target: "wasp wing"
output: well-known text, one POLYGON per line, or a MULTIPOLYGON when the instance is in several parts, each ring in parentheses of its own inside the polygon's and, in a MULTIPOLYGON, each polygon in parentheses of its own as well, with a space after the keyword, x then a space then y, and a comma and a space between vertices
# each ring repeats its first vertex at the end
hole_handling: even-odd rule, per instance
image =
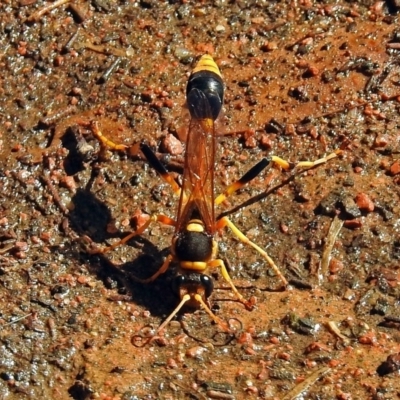
POLYGON ((213 235, 215 231, 214 194, 214 170, 216 139, 214 125, 214 121, 208 100, 203 92, 197 89, 193 89, 188 96, 188 101, 190 101, 192 107, 191 118, 186 145, 185 160, 182 187, 178 210, 176 231, 178 232, 184 229, 190 220, 195 219, 201 220, 204 224, 206 232, 213 235))

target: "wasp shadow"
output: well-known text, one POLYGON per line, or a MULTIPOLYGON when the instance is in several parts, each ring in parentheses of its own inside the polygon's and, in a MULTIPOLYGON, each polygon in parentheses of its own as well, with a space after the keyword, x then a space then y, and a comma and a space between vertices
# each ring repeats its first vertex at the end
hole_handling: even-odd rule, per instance
MULTIPOLYGON (((118 265, 111 261, 112 253, 104 254, 91 254, 83 249, 80 250, 80 259, 88 265, 91 273, 101 280, 107 288, 115 289, 115 296, 109 300, 118 300, 122 299, 131 301, 148 309, 152 315, 162 316, 169 314, 176 304, 177 300, 171 290, 171 280, 175 274, 172 265, 166 272, 150 283, 142 283, 135 280, 148 278, 158 271, 169 252, 169 248, 160 250, 156 245, 142 236, 136 236, 123 245, 133 247, 137 255, 131 260, 118 265)), ((126 232, 118 232, 114 234, 107 233, 107 226, 112 219, 112 215, 106 205, 97 199, 90 190, 81 189, 76 192, 72 200, 74 206, 69 215, 70 228, 80 237, 88 236, 94 242, 103 245, 109 238, 116 238, 121 239, 126 236, 126 232)))
POLYGON ((96 158, 95 153, 93 146, 88 143, 84 137, 82 133, 82 128, 76 125, 73 125, 67 128, 61 139, 62 147, 68 149, 68 154, 64 160, 64 167, 66 174, 70 176, 75 174, 85 169, 85 164, 91 161, 96 158))

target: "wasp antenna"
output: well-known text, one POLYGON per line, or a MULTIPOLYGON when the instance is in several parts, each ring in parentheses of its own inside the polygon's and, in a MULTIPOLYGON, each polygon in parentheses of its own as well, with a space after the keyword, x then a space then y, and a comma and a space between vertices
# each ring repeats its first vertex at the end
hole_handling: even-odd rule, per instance
POLYGON ((191 298, 192 297, 188 294, 187 294, 183 296, 180 302, 177 307, 173 310, 166 320, 158 327, 155 333, 156 334, 162 331, 174 317, 181 309, 191 298))

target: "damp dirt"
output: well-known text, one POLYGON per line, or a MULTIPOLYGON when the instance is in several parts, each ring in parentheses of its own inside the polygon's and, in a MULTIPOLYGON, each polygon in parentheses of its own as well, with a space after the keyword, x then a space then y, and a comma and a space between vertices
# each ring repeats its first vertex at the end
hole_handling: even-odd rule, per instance
POLYGON ((0 399, 5 399, 296 399, 394 399, 400 395, 399 373, 400 185, 400 38, 398 1, 229 1, 79 1, 3 0, 0 5, 0 122, 0 399), (216 215, 227 215, 245 235, 268 252, 290 284, 286 289, 259 253, 239 241, 227 228, 217 235, 220 257, 226 260, 232 280, 246 299, 257 298, 256 308, 249 312, 238 302, 217 270, 211 274, 216 286, 209 302, 216 315, 232 325, 233 334, 225 334, 202 310, 177 316, 159 336, 140 346, 178 304, 171 290, 174 266, 149 285, 140 283, 133 278, 152 276, 168 254, 174 228, 153 223, 144 234, 106 254, 91 254, 89 246, 106 246, 124 237, 151 214, 162 213, 174 219, 179 199, 142 157, 138 145, 145 140, 179 182, 185 145, 180 142, 188 125, 185 97, 187 79, 199 55, 211 53, 222 72, 226 90, 224 110, 218 125, 218 149, 215 165, 215 182, 217 194, 264 157, 276 155, 292 162, 314 160, 339 150, 342 154, 307 172, 285 172, 271 166, 250 183, 217 208, 216 215), (108 139, 127 146, 129 151, 103 151, 91 128, 94 120, 108 139))

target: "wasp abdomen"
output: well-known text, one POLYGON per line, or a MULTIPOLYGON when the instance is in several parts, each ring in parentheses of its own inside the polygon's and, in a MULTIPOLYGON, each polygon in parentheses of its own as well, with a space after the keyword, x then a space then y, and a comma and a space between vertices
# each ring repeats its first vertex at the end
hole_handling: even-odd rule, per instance
POLYGON ((203 119, 210 118, 216 120, 222 108, 224 93, 224 88, 223 83, 219 69, 210 55, 203 55, 189 78, 186 91, 187 102, 190 113, 193 117, 203 119), (198 103, 199 95, 197 91, 203 93, 207 99, 210 106, 211 115, 206 115, 208 110, 203 110, 204 115, 199 115, 199 110, 198 103))

